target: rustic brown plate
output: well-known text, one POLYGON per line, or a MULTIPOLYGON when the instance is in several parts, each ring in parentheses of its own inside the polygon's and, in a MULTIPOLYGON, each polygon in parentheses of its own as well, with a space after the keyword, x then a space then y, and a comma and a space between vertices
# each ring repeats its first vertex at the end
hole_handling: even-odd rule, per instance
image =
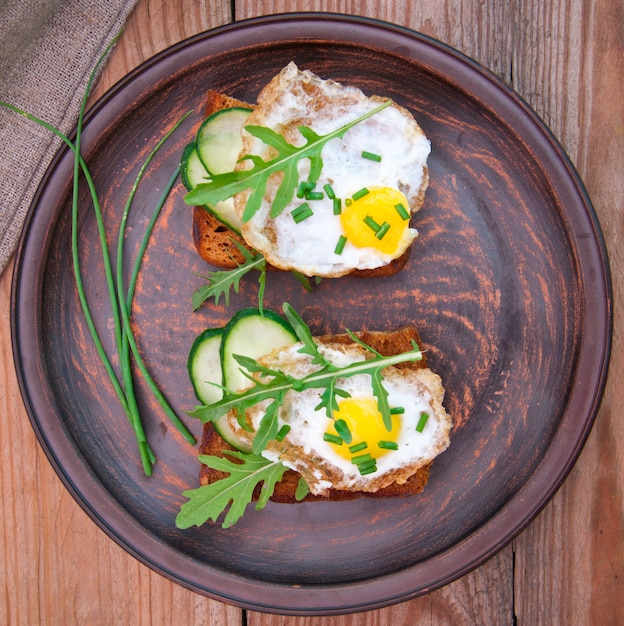
MULTIPOLYGON (((130 259, 156 202, 200 120, 204 93, 209 86, 251 102, 262 85, 291 59, 317 73, 391 97, 414 112, 432 142, 430 190, 415 223, 420 232, 406 269, 392 279, 327 279, 310 295, 287 275, 269 275, 265 305, 277 309, 290 300, 318 333, 366 327, 388 329, 413 321, 420 327, 431 367, 442 376, 447 390, 446 405, 455 422, 450 449, 437 459, 424 494, 404 499, 268 506, 263 512, 249 511, 238 525, 226 531, 214 524, 181 532, 173 524, 185 489, 197 486, 197 450, 184 442, 141 387, 140 400, 148 436, 159 460, 153 478, 143 476, 132 434, 89 339, 77 300, 70 260, 70 220, 71 154, 61 149, 34 201, 18 254, 12 299, 15 360, 26 406, 42 446, 70 492, 105 532, 148 566, 194 591, 256 610, 297 614, 324 614, 365 610, 405 600, 450 582, 489 558, 525 527, 558 488, 580 452, 598 408, 607 372, 611 329, 611 300, 608 264, 596 218, 577 174, 556 141, 519 97, 479 65, 438 42, 400 27, 338 15, 298 14, 245 21, 194 37, 154 57, 113 88, 89 113, 83 137, 86 158, 100 192, 108 228, 114 233, 132 182, 149 149, 186 110, 195 110, 151 165, 131 214, 127 248, 130 259)), ((191 313, 191 296, 207 268, 195 254, 191 239, 191 210, 182 202, 183 188, 178 183, 157 225, 140 275, 134 313, 139 342, 149 367, 181 417, 195 403, 184 365, 193 338, 205 327, 222 324, 236 308, 256 304, 256 281, 246 279, 227 310, 222 303, 191 313)), ((110 325, 95 223, 85 190, 80 232, 88 295, 96 310, 96 322, 110 346, 110 325)), ((198 436, 201 424, 187 420, 198 436)))

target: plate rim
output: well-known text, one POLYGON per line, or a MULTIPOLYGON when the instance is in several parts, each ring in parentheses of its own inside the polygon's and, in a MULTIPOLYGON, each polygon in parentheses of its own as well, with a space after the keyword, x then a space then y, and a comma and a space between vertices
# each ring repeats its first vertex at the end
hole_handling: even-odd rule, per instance
MULTIPOLYGON (((60 479, 81 507, 105 533, 132 556, 169 579, 196 592, 252 610, 297 615, 325 615, 374 609, 410 599, 445 585, 474 569, 496 554, 529 524, 559 488, 580 454, 595 420, 606 384, 611 350, 612 328, 612 288, 607 251, 595 210, 578 172, 552 132, 522 98, 487 68, 445 43, 406 27, 370 18, 323 12, 295 12, 258 17, 223 25, 185 39, 149 58, 110 88, 90 109, 86 116, 86 130, 91 119, 114 98, 153 68, 192 46, 233 33, 240 35, 246 30, 259 27, 271 32, 303 27, 308 33, 329 21, 333 27, 373 30, 386 36, 389 31, 432 46, 442 55, 451 57, 450 63, 463 62, 499 89, 503 98, 510 99, 533 121, 536 131, 544 134, 583 201, 596 245, 592 248, 602 271, 602 289, 606 297, 602 311, 603 335, 602 358, 594 396, 586 401, 587 418, 583 430, 574 437, 577 444, 558 460, 559 474, 545 492, 535 475, 544 470, 541 464, 507 505, 476 531, 435 558, 435 575, 428 585, 410 590, 410 582, 419 563, 397 573, 352 583, 293 587, 259 581, 241 581, 239 575, 219 572, 225 583, 217 590, 199 586, 197 581, 206 575, 206 563, 188 564, 195 577, 182 577, 176 568, 166 567, 170 556, 179 556, 177 551, 167 544, 166 549, 173 552, 159 562, 139 550, 119 530, 137 532, 139 524, 115 502, 118 523, 114 528, 103 519, 98 509, 85 496, 85 489, 78 486, 64 470, 57 454, 56 443, 45 430, 32 406, 20 343, 18 311, 25 250, 39 200, 48 182, 66 154, 66 150, 61 148, 48 168, 30 207, 19 244, 13 272, 11 292, 11 329, 14 363, 25 407, 38 441, 60 479), (470 543, 486 543, 492 527, 508 529, 493 543, 484 546, 479 557, 449 573, 444 567, 446 560, 470 543), (530 498, 536 491, 540 494, 529 511, 523 506, 523 522, 509 525, 508 519, 517 519, 518 500, 530 498), (245 598, 226 593, 233 581, 248 588, 245 598), (270 604, 252 599, 260 589, 271 587, 272 598, 270 604), (366 591, 371 599, 365 603, 348 600, 355 588, 366 591), (327 592, 331 592, 332 602, 327 601, 327 592)), ((567 436, 558 430, 550 447, 559 450, 558 440, 567 436)), ((94 490, 108 489, 95 478, 94 490)), ((587 342, 583 333, 582 344, 587 342)))

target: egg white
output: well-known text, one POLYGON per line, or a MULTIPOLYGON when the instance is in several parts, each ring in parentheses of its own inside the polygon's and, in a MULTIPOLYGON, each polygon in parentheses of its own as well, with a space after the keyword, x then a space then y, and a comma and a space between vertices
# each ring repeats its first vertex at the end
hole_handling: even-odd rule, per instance
MULTIPOLYGON (((322 390, 310 389, 299 392, 289 391, 278 413, 280 427, 286 423, 291 429, 281 442, 272 441, 262 453, 269 460, 280 461, 303 475, 312 493, 323 496, 330 488, 354 491, 375 491, 394 482, 402 483, 418 469, 432 460, 448 446, 451 422, 442 405, 443 390, 438 376, 427 369, 418 370, 389 367, 384 370, 384 384, 390 405, 405 408, 397 438, 398 450, 391 450, 377 459, 377 469, 374 473, 362 476, 356 465, 339 454, 322 436, 332 424, 324 409, 316 409, 322 390), (423 410, 431 416, 422 432, 416 432, 416 425, 423 410)), ((294 345, 274 352, 260 360, 263 364, 297 377, 301 377, 319 368, 311 363, 311 357, 298 352, 302 344, 294 345)), ((367 354, 359 345, 339 346, 319 346, 325 357, 339 367, 365 359, 367 354)), ((338 386, 354 397, 371 397, 373 393, 370 376, 365 374, 339 380, 338 386)), ((258 428, 267 403, 261 403, 247 410, 246 415, 254 430, 258 428)), ((233 429, 238 428, 241 437, 250 437, 237 426, 235 416, 230 417, 233 429)))
MULTIPOLYGON (((337 198, 345 200, 364 187, 376 186, 397 189, 405 194, 412 211, 419 208, 428 179, 426 166, 431 144, 411 115, 404 109, 394 104, 353 127, 342 138, 329 141, 322 150, 323 168, 315 190, 322 191, 325 184, 330 184, 337 198), (362 157, 363 150, 381 155, 380 163, 362 157)), ((242 228, 243 237, 273 265, 283 269, 295 269, 309 276, 340 276, 357 269, 373 269, 387 264, 404 253, 418 234, 415 228, 408 229, 398 249, 389 255, 371 247, 359 248, 348 242, 340 255, 335 252, 337 242, 342 232, 340 217, 334 214, 332 198, 308 201, 314 215, 299 223, 294 222, 290 212, 305 200, 295 198, 277 218, 270 218, 271 203, 282 176, 276 174, 270 181, 261 208, 242 228)), ((321 135, 331 132, 378 106, 384 99, 367 97, 358 89, 320 78, 308 71, 302 72, 291 62, 260 94, 257 107, 247 122, 268 127, 282 133, 291 144, 302 145, 303 139, 297 128, 302 125, 308 126, 321 135)), ((270 159, 271 151, 264 143, 244 133, 242 154, 255 154, 270 159)), ((300 181, 307 180, 310 168, 309 161, 303 158, 298 164, 300 181)), ((244 191, 235 198, 237 214, 242 215, 249 193, 244 191)))

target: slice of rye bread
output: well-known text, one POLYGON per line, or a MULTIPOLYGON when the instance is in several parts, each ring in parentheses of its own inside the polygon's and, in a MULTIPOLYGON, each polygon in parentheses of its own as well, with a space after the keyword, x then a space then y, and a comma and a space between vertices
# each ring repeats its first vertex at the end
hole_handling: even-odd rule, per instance
MULTIPOLYGON (((209 264, 222 269, 232 269, 244 262, 244 258, 234 241, 249 250, 250 249, 242 237, 228 228, 203 206, 194 206, 193 211, 193 224, 192 228, 194 244, 200 257, 209 264)), ((220 110, 237 107, 254 108, 252 105, 226 95, 214 90, 207 91, 204 119, 220 110)), ((361 277, 380 277, 393 275, 402 270, 409 258, 410 247, 404 254, 384 266, 373 269, 354 270, 349 275, 361 277)), ((269 266, 270 271, 276 269, 269 266)))
MULTIPOLYGON (((428 481, 431 462, 422 467, 402 484, 392 484, 374 493, 349 491, 330 489, 328 496, 315 496, 309 493, 303 501, 331 501, 350 500, 362 497, 405 497, 419 493, 424 489, 428 481)), ((363 331, 357 334, 360 339, 385 356, 403 353, 412 349, 412 339, 420 346, 420 335, 414 326, 406 326, 392 332, 376 331, 363 331)), ((199 449, 199 455, 224 456, 224 451, 235 449, 222 439, 210 423, 204 426, 202 439, 199 449)), ((276 484, 271 500, 275 502, 286 503, 296 503, 295 494, 299 479, 299 474, 292 470, 287 470, 282 480, 276 484)), ((212 469, 202 463, 199 477, 200 485, 207 485, 227 476, 226 473, 212 469)), ((346 334, 319 337, 320 342, 348 344, 353 340, 346 334)), ((395 367, 421 369, 427 367, 426 357, 423 353, 422 361, 400 363, 395 367)), ((258 488, 255 495, 257 499, 258 488)))

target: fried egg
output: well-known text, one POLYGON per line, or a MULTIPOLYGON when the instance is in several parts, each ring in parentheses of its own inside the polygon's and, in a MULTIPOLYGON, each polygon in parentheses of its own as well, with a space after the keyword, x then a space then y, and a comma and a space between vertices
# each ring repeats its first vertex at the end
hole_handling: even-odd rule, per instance
MULTIPOLYGON (((298 161, 298 178, 301 183, 293 199, 279 216, 270 217, 271 205, 284 175, 279 172, 271 176, 260 208, 253 217, 242 225, 242 235, 249 245, 263 254, 273 266, 287 270, 296 270, 308 276, 338 277, 359 269, 373 269, 386 265, 406 252, 418 234, 410 225, 410 217, 422 204, 428 183, 427 159, 430 152, 430 142, 411 114, 405 109, 394 103, 349 129, 343 137, 330 140, 324 145, 321 155, 323 164, 319 179, 313 187, 306 186, 310 169, 309 158, 298 161)), ((305 141, 298 128, 306 125, 320 135, 328 134, 377 107, 388 99, 365 95, 357 88, 322 79, 310 71, 301 71, 291 62, 260 93, 257 105, 246 124, 268 127, 278 132, 291 144, 301 146, 305 141)), ((273 158, 273 149, 243 130, 243 149, 240 156, 257 155, 266 160, 273 158)), ((242 217, 250 191, 238 193, 234 200, 237 214, 242 217)), ((242 160, 237 167, 250 167, 249 161, 242 160)))
MULTIPOLYGON (((302 475, 314 495, 326 495, 330 488, 351 491, 375 492, 393 483, 402 484, 419 469, 428 464, 449 445, 449 435, 452 423, 442 404, 444 392, 439 376, 428 369, 386 367, 383 372, 383 385, 387 392, 392 414, 391 430, 386 428, 374 394, 370 374, 361 374, 338 380, 338 407, 329 418, 325 409, 319 407, 322 390, 288 391, 278 413, 279 429, 286 433, 280 441, 271 441, 262 453, 267 459, 282 462, 302 475)), ((319 369, 311 361, 312 357, 298 352, 302 344, 297 344, 277 350, 259 360, 262 364, 299 378, 319 369)), ((336 366, 342 367, 369 357, 370 353, 358 345, 327 344, 319 346, 323 356, 336 366)), ((266 408, 266 403, 260 403, 246 410, 246 418, 253 431, 257 430, 266 408)), ((233 411, 228 418, 237 435, 250 444, 254 434, 241 429, 233 411)))

